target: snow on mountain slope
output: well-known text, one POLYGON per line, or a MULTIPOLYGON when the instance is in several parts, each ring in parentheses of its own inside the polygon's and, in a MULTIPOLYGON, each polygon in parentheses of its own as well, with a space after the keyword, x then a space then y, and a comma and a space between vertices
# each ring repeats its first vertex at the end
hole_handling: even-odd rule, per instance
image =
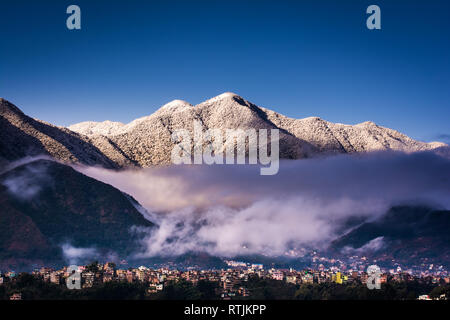
POLYGON ((97 165, 109 168, 118 168, 124 166, 134 164, 115 146, 114 146, 108 138, 104 136, 88 136, 74 132, 66 128, 52 125, 43 121, 31 118, 26 115, 18 108, 4 99, 0 99, 0 164, 20 159, 27 156, 48 155, 56 159, 66 163, 81 163, 87 165, 97 165), (95 146, 101 144, 102 150, 95 146))
MULTIPOLYGON (((182 100, 175 100, 165 105, 151 115, 137 119, 126 125, 119 125, 113 122, 91 123, 83 126, 73 125, 68 128, 93 137, 104 136, 127 156, 130 160, 141 166, 146 166, 170 163, 170 155, 174 144, 171 139, 172 132, 177 129, 187 129, 193 137, 193 123, 196 119, 202 124, 203 130, 215 128, 222 130, 224 134, 226 129, 280 129, 280 158, 295 159, 331 154, 342 153, 366 152, 382 150, 391 150, 409 152, 428 150, 447 146, 441 142, 427 143, 414 140, 394 130, 382 127, 370 122, 366 122, 355 125, 335 124, 316 117, 301 119, 290 118, 265 108, 259 107, 233 93, 227 92, 194 106, 182 100)), ((108 151, 100 140, 95 146, 108 155, 108 151)))
POLYGON ((299 138, 309 142, 317 148, 319 152, 343 153, 362 152, 385 150, 391 150, 407 152, 411 152, 429 150, 444 146, 447 146, 443 143, 437 142, 427 143, 414 140, 403 134, 395 130, 379 126, 370 121, 365 122, 355 125, 348 125, 326 121, 317 117, 312 117, 301 119, 295 119, 289 118, 267 109, 260 108, 264 110, 270 120, 280 128, 282 128, 299 138))
MULTIPOLYGON (((412 152, 427 150, 435 150, 441 154, 448 154, 448 145, 439 142, 427 143, 414 140, 397 131, 379 126, 370 121, 355 125, 335 124, 316 117, 301 119, 290 118, 265 108, 259 107, 233 93, 225 93, 194 106, 182 100, 175 100, 163 106, 153 114, 137 119, 127 124, 109 121, 99 122, 85 122, 73 125, 68 128, 55 126, 27 116, 15 106, 4 99, 0 99, 0 164, 27 156, 48 155, 67 163, 78 163, 114 168, 134 166, 141 167, 171 163, 171 153, 174 146, 171 136, 175 129, 187 129, 193 138, 193 125, 195 121, 201 124, 202 130, 219 129, 224 137, 227 129, 279 129, 280 159, 298 159, 333 154, 367 152, 381 150, 412 152)), ((235 146, 235 141, 227 140, 224 149, 235 146)))
POLYGON ((93 135, 97 134, 104 135, 111 135, 115 134, 126 125, 122 123, 107 120, 102 122, 97 122, 89 121, 83 122, 69 126, 68 129, 86 135, 93 135))

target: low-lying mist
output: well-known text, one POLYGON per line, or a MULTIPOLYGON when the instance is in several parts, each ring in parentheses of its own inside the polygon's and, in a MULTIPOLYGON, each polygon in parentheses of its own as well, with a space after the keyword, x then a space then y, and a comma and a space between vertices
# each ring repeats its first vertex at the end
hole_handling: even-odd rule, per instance
POLYGON ((89 167, 75 167, 82 173, 112 185, 131 195, 146 208, 152 220, 159 225, 158 229, 147 235, 144 242, 144 248, 137 256, 142 258, 160 255, 175 255, 193 251, 207 252, 214 255, 227 256, 251 254, 279 255, 291 248, 306 246, 324 247, 343 231, 343 227, 349 218, 360 217, 367 219, 376 219, 394 205, 407 204, 424 204, 435 207, 450 209, 450 160, 428 152, 410 154, 385 152, 360 155, 343 155, 309 160, 281 161, 278 175, 270 176, 259 176, 259 166, 239 165, 191 166, 174 166, 118 171, 89 167))

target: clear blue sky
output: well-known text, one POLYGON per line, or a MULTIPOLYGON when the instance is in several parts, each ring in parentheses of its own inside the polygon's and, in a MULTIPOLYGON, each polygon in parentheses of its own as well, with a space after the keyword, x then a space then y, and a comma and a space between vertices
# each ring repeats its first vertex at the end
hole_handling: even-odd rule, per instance
POLYGON ((167 1, 79 1, 19 1, 0 1, 0 95, 14 103, 29 115, 61 126, 87 120, 110 120, 126 122, 153 112, 160 106, 173 99, 183 99, 195 104, 226 91, 232 91, 255 103, 292 117, 318 116, 330 121, 353 124, 369 120, 397 129, 415 138, 434 141, 440 135, 450 135, 450 4, 446 1, 321 1, 167 1), (71 31, 66 28, 66 7, 71 4, 80 5, 82 13, 82 31, 71 31), (366 28, 366 9, 371 3, 381 6, 382 30, 371 31, 366 28))

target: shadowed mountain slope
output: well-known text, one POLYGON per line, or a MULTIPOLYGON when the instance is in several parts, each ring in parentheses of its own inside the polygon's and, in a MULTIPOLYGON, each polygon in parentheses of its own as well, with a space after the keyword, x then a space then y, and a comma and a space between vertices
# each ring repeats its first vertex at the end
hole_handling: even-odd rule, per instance
POLYGON ((0 260, 5 264, 13 265, 22 260, 37 261, 60 261, 62 257, 61 245, 67 243, 74 247, 95 248, 99 253, 111 251, 126 256, 134 250, 139 235, 132 231, 134 227, 150 228, 155 225, 146 219, 136 208, 137 203, 134 199, 108 184, 103 183, 82 174, 70 167, 49 160, 38 160, 17 167, 0 175, 0 260))

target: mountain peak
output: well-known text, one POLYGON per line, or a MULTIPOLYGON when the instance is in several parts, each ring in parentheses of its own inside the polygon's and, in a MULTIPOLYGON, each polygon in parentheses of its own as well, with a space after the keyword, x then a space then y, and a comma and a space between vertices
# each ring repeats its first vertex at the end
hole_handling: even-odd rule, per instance
POLYGON ((193 107, 193 105, 186 101, 184 100, 176 99, 174 100, 173 100, 168 103, 167 103, 160 108, 160 109, 171 110, 182 108, 191 107, 193 107))
POLYGON ((71 125, 67 128, 76 132, 87 135, 99 134, 104 135, 114 134, 115 133, 125 126, 125 124, 108 120, 101 122, 87 121, 71 125))
POLYGON ((232 92, 225 92, 223 93, 210 99, 200 104, 206 103, 210 103, 219 101, 224 100, 228 100, 232 99, 233 100, 244 100, 243 98, 236 94, 232 92))
POLYGON ((7 100, 2 98, 0 98, 0 115, 4 115, 14 113, 23 115, 23 112, 17 107, 11 103, 7 100))
POLYGON ((193 107, 193 105, 186 101, 178 99, 176 99, 167 103, 158 109, 154 114, 161 115, 168 114, 172 114, 177 112, 184 111, 193 107))
POLYGON ((377 126, 377 124, 372 121, 367 121, 357 124, 359 126, 371 126, 369 127, 377 126))
POLYGON ((241 98, 240 96, 232 92, 225 92, 221 94, 216 97, 216 98, 220 99, 229 98, 233 98, 237 97, 241 98))

